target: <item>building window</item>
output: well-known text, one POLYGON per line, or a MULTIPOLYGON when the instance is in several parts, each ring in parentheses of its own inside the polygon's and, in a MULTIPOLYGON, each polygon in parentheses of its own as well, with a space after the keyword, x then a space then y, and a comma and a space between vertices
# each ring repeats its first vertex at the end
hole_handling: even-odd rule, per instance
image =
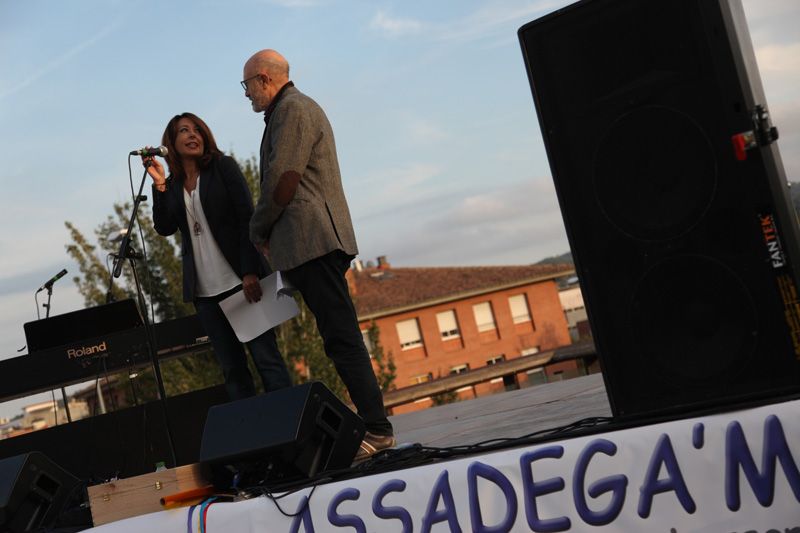
POLYGON ((473 311, 478 330, 480 332, 490 331, 496 329, 495 322, 490 302, 483 302, 478 304, 473 305, 473 311))
POLYGON ((449 310, 437 314, 436 317, 440 333, 442 339, 458 338, 460 334, 454 310, 449 310))
POLYGON ((538 346, 536 346, 527 348, 521 350, 520 355, 523 356, 531 355, 539 353, 540 350, 538 346))
POLYGON ((416 317, 411 319, 405 320, 396 323, 396 327, 401 347, 404 350, 415 348, 423 345, 422 339, 416 317))
MULTIPOLYGON (((501 355, 494 356, 487 359, 487 366, 495 365, 506 360, 504 354, 499 354, 501 355)), ((503 376, 498 378, 490 379, 490 383, 497 383, 505 381, 504 380, 503 376)))
POLYGON ((469 368, 469 364, 463 364, 452 367, 451 366, 450 373, 451 375, 455 375, 464 373, 469 371, 470 367, 469 368))
POLYGON ((411 386, 412 385, 414 385, 424 383, 432 380, 432 373, 428 373, 426 374, 422 374, 414 376, 410 379, 411 386))
POLYGON ((369 330, 361 330, 363 341, 366 348, 370 357, 373 358, 373 353, 374 347, 369 336, 369 330))
POLYGON ((546 373, 540 368, 539 368, 526 371, 529 386, 539 385, 547 383, 548 381, 546 373))
POLYGON ((517 324, 531 321, 531 317, 527 299, 525 294, 519 294, 510 297, 508 299, 512 317, 514 324, 517 324))

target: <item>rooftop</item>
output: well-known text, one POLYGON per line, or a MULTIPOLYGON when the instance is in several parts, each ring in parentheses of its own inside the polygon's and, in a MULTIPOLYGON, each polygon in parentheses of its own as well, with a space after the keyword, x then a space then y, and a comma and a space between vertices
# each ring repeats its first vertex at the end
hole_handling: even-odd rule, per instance
POLYGON ((356 268, 349 271, 347 276, 359 318, 363 320, 427 305, 430 305, 535 282, 558 278, 574 273, 574 266, 567 264, 545 264, 514 266, 448 267, 422 267, 394 268, 385 263, 378 267, 356 268))

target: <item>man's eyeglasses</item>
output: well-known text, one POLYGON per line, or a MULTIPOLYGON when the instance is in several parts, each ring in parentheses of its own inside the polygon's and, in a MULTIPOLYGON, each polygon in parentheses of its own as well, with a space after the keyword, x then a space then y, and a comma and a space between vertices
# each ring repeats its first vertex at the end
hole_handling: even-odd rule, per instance
POLYGON ((245 91, 249 90, 247 86, 248 82, 261 76, 261 74, 257 74, 240 82, 240 83, 242 87, 245 91))

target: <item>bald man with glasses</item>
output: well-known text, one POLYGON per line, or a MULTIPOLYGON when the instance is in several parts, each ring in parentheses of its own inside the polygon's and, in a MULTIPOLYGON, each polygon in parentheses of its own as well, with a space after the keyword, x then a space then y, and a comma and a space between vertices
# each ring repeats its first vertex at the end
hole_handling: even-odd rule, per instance
POLYGON ((358 251, 351 219, 342 184, 332 128, 322 108, 313 100, 299 91, 289 79, 289 63, 275 50, 263 50, 253 55, 244 65, 242 85, 255 113, 264 113, 265 128, 260 149, 261 192, 250 223, 250 239, 268 258, 273 269, 278 270, 301 294, 315 318, 327 355, 333 362, 366 426, 367 432, 355 461, 360 462, 377 452, 395 445, 392 426, 385 414, 382 396, 358 323, 357 316, 344 275, 358 251))

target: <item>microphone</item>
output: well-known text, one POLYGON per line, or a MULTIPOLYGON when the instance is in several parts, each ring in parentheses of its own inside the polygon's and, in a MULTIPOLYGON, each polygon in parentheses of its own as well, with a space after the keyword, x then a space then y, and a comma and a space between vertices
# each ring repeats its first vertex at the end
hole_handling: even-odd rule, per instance
POLYGON ((168 153, 168 149, 164 146, 160 146, 156 148, 144 148, 137 150, 131 151, 129 155, 151 156, 155 156, 166 157, 168 153))
POLYGON ((47 289, 49 290, 55 282, 67 274, 67 269, 63 269, 50 279, 41 287, 36 291, 37 293, 43 290, 47 289))

